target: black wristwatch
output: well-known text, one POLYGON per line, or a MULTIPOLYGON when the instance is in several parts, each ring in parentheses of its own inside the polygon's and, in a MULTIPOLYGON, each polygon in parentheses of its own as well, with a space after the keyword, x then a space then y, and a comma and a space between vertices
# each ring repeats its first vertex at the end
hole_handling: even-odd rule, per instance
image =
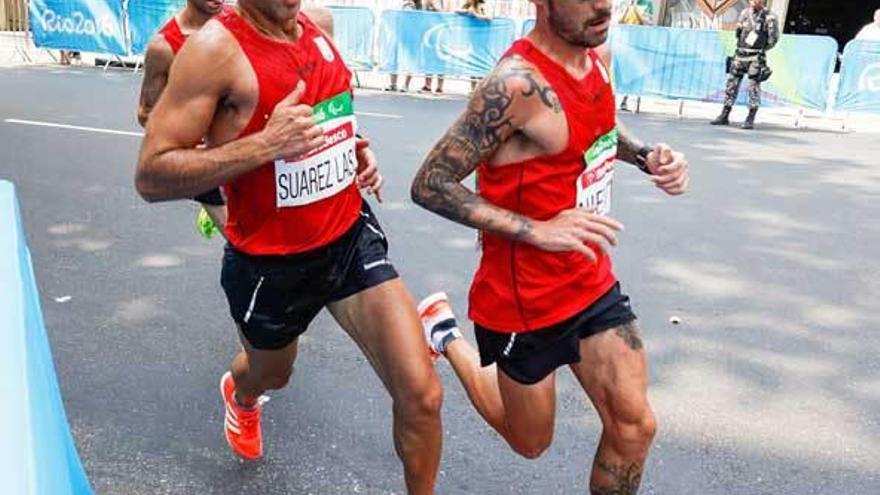
POLYGON ((635 165, 643 172, 651 176, 651 172, 647 164, 649 154, 655 150, 655 148, 649 145, 645 145, 637 152, 635 157, 636 161, 635 165))

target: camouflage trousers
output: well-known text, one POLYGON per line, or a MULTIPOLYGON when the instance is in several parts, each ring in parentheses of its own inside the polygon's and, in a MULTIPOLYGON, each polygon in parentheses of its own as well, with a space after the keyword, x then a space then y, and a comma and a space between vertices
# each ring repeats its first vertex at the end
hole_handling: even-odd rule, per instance
POLYGON ((743 77, 748 75, 748 107, 751 109, 756 109, 760 107, 761 101, 761 88, 759 79, 763 65, 760 61, 745 61, 734 59, 731 68, 730 74, 727 81, 724 105, 730 107, 734 106, 737 98, 743 77))

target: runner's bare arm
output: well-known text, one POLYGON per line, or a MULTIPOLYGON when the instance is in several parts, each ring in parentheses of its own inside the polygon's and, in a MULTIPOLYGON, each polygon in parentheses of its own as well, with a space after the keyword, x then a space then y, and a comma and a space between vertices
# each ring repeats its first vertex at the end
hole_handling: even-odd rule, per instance
POLYGON ((219 102, 229 92, 236 75, 229 67, 235 67, 235 59, 242 55, 230 35, 218 25, 208 24, 191 38, 177 56, 166 87, 149 119, 139 158, 135 181, 138 192, 149 202, 191 197, 231 181, 237 177, 277 158, 297 155, 321 145, 324 138, 320 128, 316 126, 309 106, 297 103, 304 90, 303 84, 277 105, 263 131, 214 148, 200 149, 196 147, 209 130, 219 102))
MULTIPOLYGON (((671 195, 680 195, 686 193, 689 183, 688 163, 684 154, 673 150, 668 146, 661 143, 656 146, 647 156, 646 164, 652 180, 658 188, 671 195)), ((636 137, 618 121, 618 159, 637 165, 637 153, 646 145, 636 137)))
POLYGON ((531 219, 488 203, 461 183, 480 163, 489 159, 508 138, 525 127, 528 114, 535 104, 558 105, 558 100, 550 87, 538 83, 531 70, 516 60, 507 60, 500 65, 478 86, 465 111, 434 146, 413 181, 411 192, 413 201, 425 208, 458 223, 519 240, 527 235, 533 228, 531 219))
POLYGON ((622 124, 618 121, 617 125, 618 129, 618 149, 617 158, 630 164, 637 165, 637 157, 638 153, 645 145, 645 143, 639 139, 622 124))
POLYGON ((311 7, 302 9, 302 12, 308 16, 328 37, 332 38, 334 34, 334 21, 332 16, 332 12, 328 9, 323 7, 311 7))
POLYGON ((591 243, 606 251, 617 242, 613 231, 623 228, 612 219, 576 209, 567 210, 550 220, 538 221, 491 204, 460 183, 483 162, 489 161, 503 143, 517 132, 530 136, 534 116, 547 111, 561 113, 562 109, 554 90, 537 75, 535 70, 518 59, 512 58, 502 63, 478 86, 465 111, 433 148, 414 179, 411 191, 413 201, 425 208, 458 223, 516 240, 527 242, 547 251, 578 251, 591 260, 596 260, 595 253, 585 245, 591 243))
POLYGON ((149 115, 159 98, 167 82, 168 74, 174 55, 171 47, 160 34, 152 38, 147 47, 144 60, 144 75, 141 88, 138 110, 138 123, 145 128, 149 115))

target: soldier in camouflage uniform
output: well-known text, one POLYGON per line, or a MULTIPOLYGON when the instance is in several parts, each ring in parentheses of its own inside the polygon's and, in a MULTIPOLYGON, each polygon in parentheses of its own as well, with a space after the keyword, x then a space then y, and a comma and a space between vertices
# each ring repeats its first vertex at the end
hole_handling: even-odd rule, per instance
POLYGON ((766 8, 766 0, 751 0, 751 8, 743 11, 739 19, 736 30, 737 48, 731 64, 726 89, 726 97, 721 115, 710 123, 714 125, 728 125, 730 112, 736 101, 743 76, 748 75, 748 100, 749 114, 742 128, 753 129, 755 117, 761 102, 761 92, 760 83, 770 75, 766 60, 766 52, 774 47, 779 39, 778 18, 766 8))

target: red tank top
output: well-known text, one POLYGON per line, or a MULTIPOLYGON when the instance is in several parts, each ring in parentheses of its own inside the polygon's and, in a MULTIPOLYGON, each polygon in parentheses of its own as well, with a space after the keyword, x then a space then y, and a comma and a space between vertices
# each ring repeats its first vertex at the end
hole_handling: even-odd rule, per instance
MULTIPOLYGON (((161 28, 159 32, 169 44, 175 56, 183 46, 187 38, 187 37, 182 31, 175 15, 161 28)), ((231 6, 224 4, 221 8, 221 12, 226 12, 231 10, 231 6)))
POLYGON ((301 102, 313 106, 313 116, 326 133, 327 145, 307 155, 267 163, 224 186, 228 209, 228 218, 225 233, 232 245, 243 252, 256 255, 279 255, 300 253, 327 245, 344 234, 359 217, 362 199, 355 180, 356 171, 355 140, 356 124, 352 106, 351 73, 333 44, 307 16, 300 13, 296 19, 302 29, 302 36, 294 43, 271 39, 259 33, 233 10, 216 17, 236 39, 256 74, 259 90, 258 102, 251 119, 239 137, 251 135, 262 130, 278 102, 291 93, 301 79, 305 81, 306 89, 301 102))
MULTIPOLYGON (((538 69, 558 95, 569 127, 569 144, 563 152, 552 156, 543 156, 504 166, 479 165, 478 170, 480 196, 491 203, 537 220, 549 220, 564 210, 576 207, 596 208, 607 213, 610 202, 610 187, 617 141, 615 103, 607 69, 593 51, 588 52, 594 67, 581 81, 575 78, 526 39, 519 39, 504 56, 520 56, 538 69)), ((615 282, 610 259, 597 249, 598 263, 593 264, 578 252, 558 253, 543 251, 529 244, 512 241, 490 233, 483 233, 481 260, 470 291, 469 317, 483 327, 506 333, 534 331, 564 321, 585 309, 610 289, 615 282)))
POLYGON ((173 16, 159 31, 162 36, 163 36, 170 46, 175 56, 183 46, 186 40, 186 37, 181 30, 178 22, 176 16, 173 16))

